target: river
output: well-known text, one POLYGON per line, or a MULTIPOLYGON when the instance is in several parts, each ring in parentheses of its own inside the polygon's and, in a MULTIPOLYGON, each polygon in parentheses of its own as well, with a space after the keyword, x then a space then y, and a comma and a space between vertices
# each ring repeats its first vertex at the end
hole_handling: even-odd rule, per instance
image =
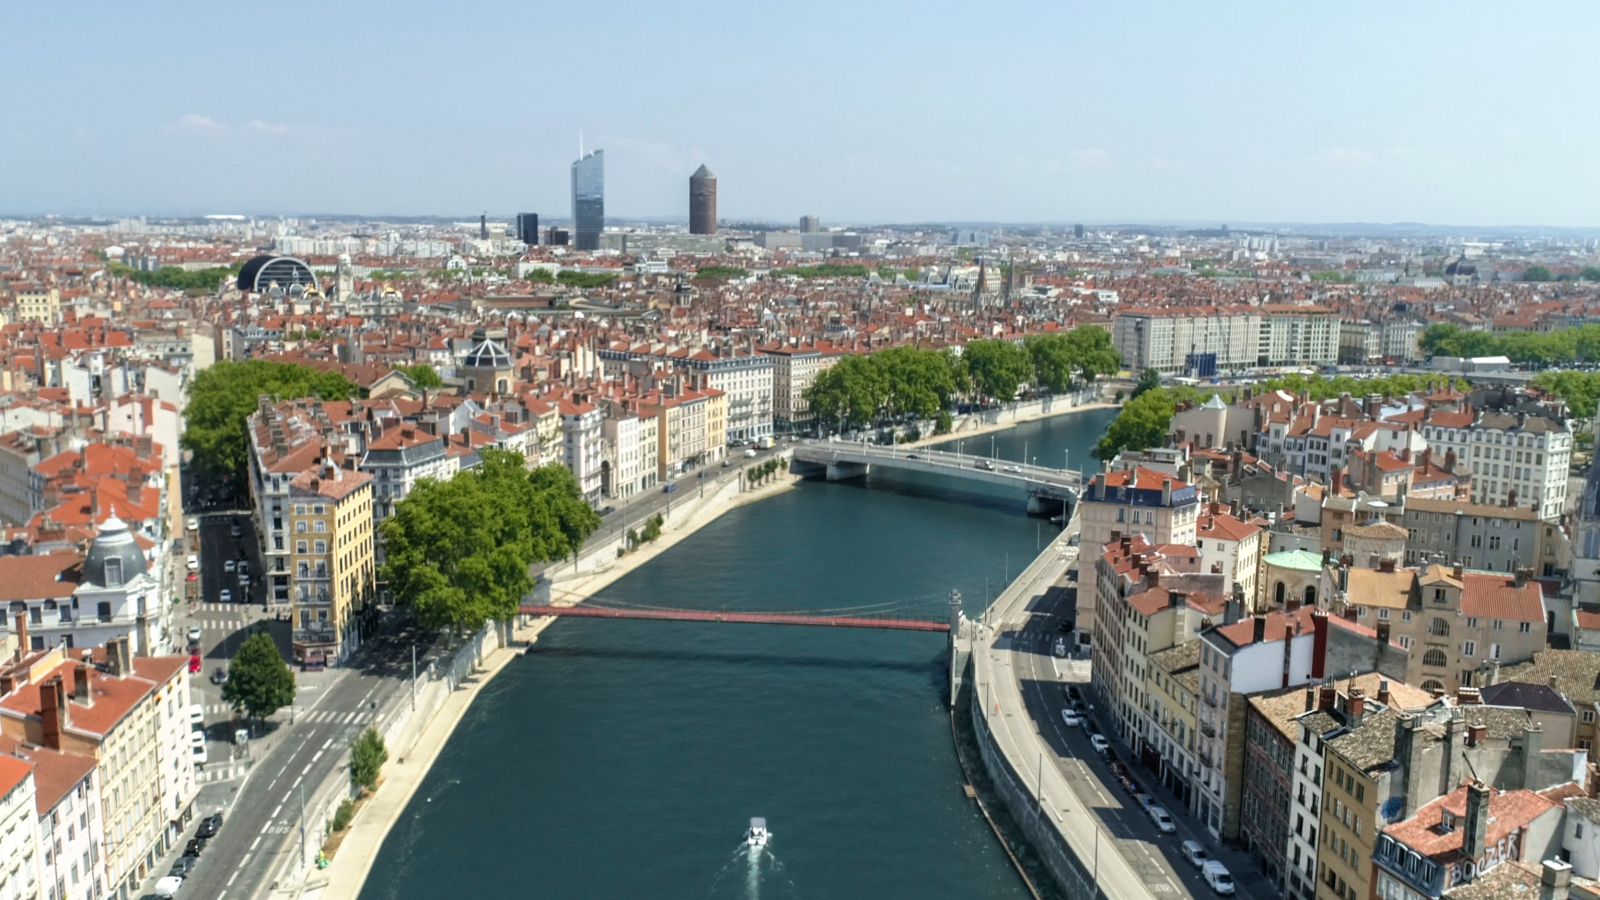
MULTIPOLYGON (((1027 892, 974 804, 963 796, 944 698, 944 636, 919 633, 610 620, 562 620, 543 633, 533 652, 512 662, 479 696, 388 838, 363 890, 363 900, 435 900, 442 892, 496 897, 637 898, 1023 898, 1027 892), (752 859, 741 839, 751 816, 765 816, 774 836, 768 851, 752 859)), ((952 588, 974 612, 1055 533, 1052 525, 1021 515, 1022 498, 983 489, 961 491, 934 476, 873 477, 870 484, 805 482, 792 491, 732 511, 598 594, 601 602, 774 611, 893 607, 906 615, 944 616, 952 588)), ((1100 410, 1041 420, 998 435, 994 445, 1004 458, 1019 459, 1026 439, 1030 455, 1053 459, 1066 449, 1083 462, 1115 411, 1100 410)))

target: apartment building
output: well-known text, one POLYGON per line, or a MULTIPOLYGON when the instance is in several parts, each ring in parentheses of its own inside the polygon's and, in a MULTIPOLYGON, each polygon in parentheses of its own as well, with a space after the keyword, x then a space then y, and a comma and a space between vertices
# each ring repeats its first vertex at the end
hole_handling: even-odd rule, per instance
POLYGON ((1334 610, 1368 626, 1385 628, 1397 644, 1410 652, 1403 679, 1425 690, 1452 692, 1461 687, 1485 684, 1492 669, 1529 661, 1547 645, 1547 622, 1540 588, 1523 573, 1508 575, 1434 564, 1419 570, 1398 568, 1386 559, 1378 570, 1331 565, 1322 576, 1334 610))
POLYGON ((1480 504, 1509 506, 1538 504, 1540 519, 1556 521, 1566 509, 1568 478, 1573 440, 1570 420, 1537 404, 1521 404, 1516 412, 1481 412, 1467 431, 1469 452, 1462 456, 1477 477, 1473 479, 1472 501, 1480 504))
POLYGON ((16 291, 14 300, 15 322, 36 322, 48 325, 59 324, 61 317, 61 298, 59 289, 51 287, 35 286, 16 291))
POLYGON ((1262 316, 1251 308, 1191 307, 1144 310, 1119 311, 1112 322, 1112 344, 1121 355, 1124 367, 1136 372, 1153 368, 1164 374, 1182 374, 1197 366, 1199 360, 1213 356, 1217 370, 1242 369, 1257 365, 1262 331, 1262 316))
POLYGON ((322 459, 289 480, 286 503, 290 545, 291 607, 293 660, 298 664, 314 667, 341 662, 361 643, 361 619, 375 601, 375 568, 371 474, 342 467, 330 459, 322 459))
POLYGON ((1161 783, 1175 794, 1184 808, 1193 813, 1197 809, 1198 795, 1194 783, 1199 773, 1195 755, 1196 743, 1200 645, 1192 640, 1148 655, 1146 694, 1150 697, 1155 751, 1158 757, 1158 777, 1161 783))
POLYGON ((1343 319, 1340 324, 1339 351, 1339 362, 1346 365, 1367 365, 1380 364, 1383 358, 1384 330, 1380 324, 1362 319, 1343 319))
POLYGON ((607 456, 603 466, 603 494, 608 497, 623 499, 648 491, 657 484, 658 420, 655 416, 640 416, 631 405, 609 403, 602 423, 607 456))
POLYGON ((1267 304, 1260 307, 1260 330, 1257 364, 1264 366, 1331 365, 1338 361, 1340 345, 1340 319, 1335 311, 1321 307, 1278 304, 1267 304))
POLYGON ((815 418, 805 394, 820 373, 829 369, 849 352, 843 347, 826 342, 806 343, 796 341, 786 344, 778 344, 760 348, 761 353, 773 358, 773 423, 775 432, 787 434, 808 432, 813 426, 815 418))
POLYGON ((602 410, 585 396, 559 399, 557 407, 561 417, 562 445, 562 462, 572 473, 586 502, 592 507, 598 506, 602 495, 605 446, 602 410))
POLYGON ((409 495, 418 481, 424 478, 446 481, 454 477, 459 467, 459 458, 448 453, 444 439, 409 423, 380 427, 379 433, 368 442, 359 464, 359 470, 372 476, 372 499, 375 527, 393 514, 395 505, 409 495))
POLYGON ((1254 613, 1260 603, 1258 580, 1263 558, 1264 533, 1260 527, 1241 520, 1219 504, 1212 502, 1197 519, 1195 545, 1201 557, 1201 572, 1220 572, 1224 577, 1222 592, 1224 596, 1233 597, 1234 586, 1238 584, 1247 609, 1254 613))
MULTIPOLYGON (((596 351, 604 374, 634 373, 641 377, 661 370, 687 380, 696 391, 716 391, 725 397, 721 413, 722 443, 747 443, 773 435, 776 357, 765 352, 750 352, 722 346, 694 349, 639 345, 616 344, 596 351)), ((673 380, 670 376, 658 380, 664 384, 673 380)))
POLYGON ((152 871, 192 817, 196 789, 188 731, 189 682, 186 661, 182 656, 131 657, 127 638, 117 638, 101 649, 67 652, 61 647, 40 653, 6 670, 13 688, 0 699, 0 735, 15 741, 94 759, 97 765, 100 805, 83 810, 84 818, 101 817, 108 893, 126 899, 152 871))
POLYGON ((1531 506, 1507 507, 1450 500, 1409 497, 1400 522, 1407 532, 1405 561, 1409 564, 1460 564, 1465 568, 1514 573, 1517 569, 1526 568, 1545 576, 1553 575, 1560 541, 1554 524, 1543 522, 1531 506))
POLYGON ((1330 618, 1325 611, 1300 606, 1213 627, 1200 634, 1201 649, 1197 756, 1200 766, 1198 814, 1214 837, 1232 841, 1239 837, 1247 704, 1247 695, 1303 685, 1323 678, 1326 673, 1379 671, 1397 679, 1405 673, 1405 653, 1389 642, 1386 631, 1370 629, 1349 621, 1330 618))
MULTIPOLYGON (((1129 469, 1096 474, 1080 498, 1081 535, 1080 542, 1085 554, 1097 556, 1117 536, 1139 536, 1147 545, 1194 545, 1200 502, 1196 487, 1168 474, 1141 466, 1129 469)), ((1096 615, 1098 566, 1080 568, 1076 628, 1080 645, 1098 644, 1096 615)))
POLYGON ((58 900, 95 900, 104 896, 109 879, 106 871, 104 829, 97 763, 92 756, 58 751, 46 747, 26 744, 0 734, 0 752, 31 765, 35 773, 37 816, 33 826, 37 835, 40 896, 53 896, 58 900))
POLYGON ((36 807, 36 786, 33 766, 23 760, 9 756, 0 756, 0 897, 33 899, 41 896, 39 880, 39 846, 36 807))

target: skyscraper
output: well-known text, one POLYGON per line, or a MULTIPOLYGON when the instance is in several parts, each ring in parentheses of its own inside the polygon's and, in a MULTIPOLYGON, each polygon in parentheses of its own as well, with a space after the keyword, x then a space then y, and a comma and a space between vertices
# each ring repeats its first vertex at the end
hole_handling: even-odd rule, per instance
POLYGON ((803 233, 818 233, 822 231, 820 220, 817 216, 811 215, 803 215, 800 220, 800 231, 803 233))
POLYGON ((604 227, 604 173, 603 150, 595 150, 572 163, 572 216, 574 223, 574 248, 580 250, 598 250, 602 231, 604 227))
POLYGON ((516 216, 516 236, 520 241, 529 246, 535 246, 539 244, 539 226, 538 213, 521 213, 516 216))
POLYGON ((489 240, 489 233, 487 223, 486 211, 480 215, 480 223, 479 236, 480 240, 489 240))
POLYGON ((707 235, 715 234, 717 230, 717 178, 703 163, 690 178, 690 234, 707 235))

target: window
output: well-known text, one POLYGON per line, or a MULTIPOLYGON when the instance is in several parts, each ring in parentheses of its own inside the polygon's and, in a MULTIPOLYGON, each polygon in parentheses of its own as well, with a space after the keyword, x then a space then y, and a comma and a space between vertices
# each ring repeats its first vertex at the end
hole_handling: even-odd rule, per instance
POLYGON ((308 542, 305 540, 298 540, 296 543, 296 548, 295 552, 298 554, 304 554, 308 552, 308 542))
POLYGON ((1478 621, 1476 617, 1467 617, 1466 622, 1466 626, 1470 628, 1478 628, 1478 621))
POLYGON ((1435 617, 1430 621, 1428 634, 1439 637, 1449 636, 1450 632, 1450 627, 1448 621, 1440 617, 1435 617))
POLYGON ((1519 623, 1519 632, 1525 634, 1530 633, 1531 629, 1531 624, 1527 622, 1519 623))
POLYGON ((1444 651, 1438 648, 1431 648, 1424 654, 1423 661, 1423 665, 1431 667, 1443 667, 1448 663, 1444 651))
POLYGON ((1405 635, 1401 635, 1396 638, 1399 645, 1402 649, 1409 650, 1411 645, 1411 638, 1405 635))
POLYGON ((1446 603, 1448 599, 1447 591, 1443 588, 1434 588, 1433 600, 1438 603, 1446 603))
POLYGON ((1584 710, 1582 713, 1582 721, 1585 723, 1593 723, 1595 720, 1595 712, 1592 710, 1584 710))
POLYGON ((1503 628, 1503 620, 1495 619, 1492 623, 1492 630, 1497 631, 1501 631, 1503 628))
POLYGON ((1462 654, 1466 657, 1471 657, 1475 656, 1476 647, 1474 641, 1464 641, 1462 645, 1462 654))
POLYGON ((307 523, 303 520, 297 520, 295 523, 295 533, 307 533, 307 523))
POLYGON ((294 511, 296 515, 305 515, 307 511, 307 505, 303 503, 298 503, 294 505, 294 511))
POLYGON ((316 533, 326 533, 326 522, 322 520, 315 520, 313 530, 316 533))
POLYGON ((315 515, 321 516, 325 514, 325 505, 321 503, 313 504, 312 511, 315 515))
POLYGON ((317 540, 314 544, 314 552, 317 554, 326 554, 326 541, 322 540, 317 540))
POLYGON ((1492 660, 1499 660, 1501 657, 1501 645, 1497 643, 1491 643, 1489 646, 1489 658, 1492 660))

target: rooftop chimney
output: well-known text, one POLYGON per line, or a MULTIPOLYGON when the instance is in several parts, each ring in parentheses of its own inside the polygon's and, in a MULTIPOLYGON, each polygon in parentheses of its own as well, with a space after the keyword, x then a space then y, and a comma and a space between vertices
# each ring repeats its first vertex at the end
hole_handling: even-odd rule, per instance
POLYGON ((1319 690, 1319 694, 1317 708, 1325 712, 1333 710, 1337 697, 1336 689, 1330 684, 1324 684, 1319 690))
MULTIPOLYGON (((1467 789, 1465 824, 1462 851, 1468 860, 1478 860, 1485 850, 1487 828, 1489 821, 1490 789, 1475 779, 1467 789)), ((1470 874, 1473 867, 1464 867, 1465 871, 1470 874)))
POLYGON ((1461 706, 1476 705, 1481 705, 1481 697, 1477 688, 1470 686, 1462 686, 1458 688, 1457 700, 1457 704, 1461 706))
POLYGON ((90 680, 90 668, 85 662, 79 662, 74 668, 74 700, 83 706, 91 706, 93 702, 92 698, 90 680))
POLYGON ((1376 697, 1377 702, 1386 706, 1390 704, 1390 691, 1388 679, 1382 677, 1379 681, 1378 691, 1376 697))
POLYGON ((1542 862, 1541 882, 1539 900, 1567 900, 1570 891, 1571 865, 1558 859, 1548 859, 1542 862))
POLYGON ((1346 714, 1350 727, 1356 727, 1361 723, 1365 712, 1365 701, 1364 692, 1359 688, 1351 687, 1349 691, 1346 706, 1346 714))
POLYGON ((67 727, 69 715, 67 704, 67 693, 60 675, 54 675, 40 685, 40 709, 42 737, 41 744, 57 751, 62 749, 62 732, 67 727))
POLYGON ((14 632, 17 642, 16 658, 20 660, 21 656, 30 650, 29 638, 26 612, 20 611, 15 614, 14 632))

